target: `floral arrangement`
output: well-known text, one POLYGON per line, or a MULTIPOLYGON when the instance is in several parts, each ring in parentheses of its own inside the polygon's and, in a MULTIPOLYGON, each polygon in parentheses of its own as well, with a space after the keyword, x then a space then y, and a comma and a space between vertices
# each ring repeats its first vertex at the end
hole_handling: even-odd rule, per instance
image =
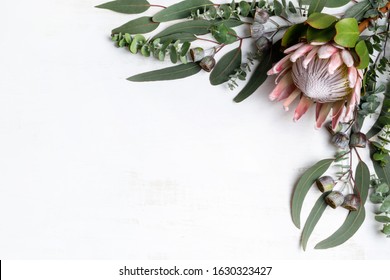
POLYGON ((161 60, 170 60, 174 66, 133 76, 127 79, 133 82, 169 80, 185 78, 203 71, 210 72, 209 80, 212 85, 227 84, 230 89, 238 87, 238 80, 247 82, 234 99, 235 103, 243 101, 259 88, 268 77, 275 76, 275 87, 269 94, 270 101, 282 101, 284 109, 288 111, 293 103, 297 103, 293 116, 294 121, 299 120, 311 106, 315 106, 316 114, 315 124, 317 128, 325 127, 330 133, 329 139, 335 145, 335 156, 318 162, 304 172, 293 190, 291 206, 292 220, 297 228, 301 227, 300 216, 305 197, 311 187, 318 186, 319 196, 303 226, 301 244, 305 250, 310 236, 326 208, 344 207, 346 212, 346 219, 336 232, 316 245, 315 249, 326 249, 342 244, 355 234, 365 220, 365 206, 367 198, 373 203, 378 205, 375 220, 383 224, 381 231, 390 238, 390 157, 388 147, 390 140, 390 88, 386 85, 390 64, 386 48, 389 40, 390 18, 390 1, 372 0, 351 1, 347 0, 253 1, 218 1, 226 3, 215 3, 209 0, 186 0, 167 7, 144 0, 115 0, 96 7, 126 14, 141 14, 152 8, 157 11, 154 15, 136 18, 112 30, 111 37, 117 47, 126 48, 132 53, 161 60), (369 149, 373 168, 371 172, 360 154, 361 149, 369 149), (249 41, 255 51, 243 55, 242 47, 244 40, 249 41), (368 131, 361 131, 364 121, 368 118, 377 119, 368 131), (337 14, 323 13, 324 8, 331 11, 340 6, 344 12, 337 14), (209 44, 210 48, 202 48, 196 45, 200 41, 209 44), (246 34, 242 35, 235 29, 238 25, 246 34), (158 28, 162 30, 152 35, 144 36, 158 28), (165 22, 176 21, 167 27, 162 28, 165 22), (228 45, 235 46, 231 51, 225 51, 228 45))

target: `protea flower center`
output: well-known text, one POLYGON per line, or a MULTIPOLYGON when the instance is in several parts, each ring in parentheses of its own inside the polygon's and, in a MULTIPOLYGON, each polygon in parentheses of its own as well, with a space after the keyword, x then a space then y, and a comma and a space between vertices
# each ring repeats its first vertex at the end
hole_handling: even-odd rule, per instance
POLYGON ((292 76, 295 86, 300 89, 305 96, 316 102, 329 102, 341 100, 343 99, 353 91, 349 86, 348 73, 348 69, 344 64, 337 68, 333 74, 329 74, 328 69, 329 69, 330 59, 320 59, 316 57, 308 64, 306 70, 303 63, 304 59, 302 56, 292 66, 292 76))
POLYGON ((334 44, 328 43, 319 45, 304 43, 299 43, 285 50, 286 56, 273 66, 268 75, 279 74, 275 82, 276 86, 269 96, 271 100, 284 101, 283 105, 286 111, 296 98, 301 98, 295 111, 294 120, 298 120, 310 107, 314 103, 316 103, 316 127, 321 127, 332 109, 332 126, 335 128, 343 115, 346 121, 351 118, 356 106, 360 101, 360 93, 362 85, 363 72, 354 66, 354 60, 349 50, 334 44))

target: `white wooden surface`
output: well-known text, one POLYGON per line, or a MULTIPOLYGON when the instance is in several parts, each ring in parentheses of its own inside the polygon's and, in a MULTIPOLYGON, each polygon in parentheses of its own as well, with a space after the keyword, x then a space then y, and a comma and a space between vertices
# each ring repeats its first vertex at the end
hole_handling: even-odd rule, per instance
MULTIPOLYGON (((390 241, 378 233, 380 225, 373 220, 373 207, 369 205, 366 222, 352 239, 338 248, 322 251, 312 249, 316 243, 330 235, 341 223, 346 212, 341 210, 327 210, 309 242, 309 251, 303 252, 299 246, 300 231, 293 226, 290 216, 290 198, 294 183, 303 170, 319 160, 333 155, 333 149, 328 143, 328 134, 323 130, 314 130, 313 110, 297 123, 292 123, 292 112, 285 113, 281 105, 268 101, 267 95, 273 83, 266 84, 244 103, 236 104, 231 101, 237 92, 231 92, 224 86, 211 87, 205 73, 181 81, 153 83, 129 83, 125 78, 134 74, 170 65, 143 58, 115 48, 108 38, 111 29, 135 17, 92 8, 103 1, 93 0, 21 0, 4 2, 0 11, 1 38, 0 69, 0 259, 251 259, 368 259, 389 257, 390 241)), ((314 189, 303 209, 304 219, 318 194, 314 189)), ((167 5, 178 1, 156 0, 153 2, 167 5)))

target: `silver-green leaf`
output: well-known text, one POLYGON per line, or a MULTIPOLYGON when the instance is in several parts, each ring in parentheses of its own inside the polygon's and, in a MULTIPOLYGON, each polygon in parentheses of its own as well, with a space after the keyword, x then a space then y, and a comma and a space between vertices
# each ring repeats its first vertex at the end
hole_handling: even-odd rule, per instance
POLYGON ((242 55, 241 48, 239 47, 225 54, 218 62, 213 70, 210 75, 210 83, 213 85, 218 85, 228 81, 231 74, 233 74, 234 70, 238 68, 241 64, 241 59, 242 55))
POLYGON ((190 16, 192 12, 197 10, 198 9, 214 5, 211 1, 207 0, 192 0, 190 1, 183 1, 176 4, 170 6, 165 9, 162 10, 153 16, 153 21, 160 22, 165 22, 173 20, 186 18, 190 16))
POLYGON ((109 2, 96 6, 96 8, 99 8, 106 9, 121 13, 130 14, 137 14, 142 13, 149 9, 150 5, 148 1, 144 0, 118 0, 109 2))
POLYGON ((296 186, 293 194, 292 203, 292 219, 296 227, 300 229, 300 215, 304 199, 307 193, 316 180, 323 174, 325 173, 335 159, 325 159, 320 161, 306 171, 301 177, 296 186))
POLYGON ((133 34, 141 34, 150 32, 156 29, 159 25, 159 23, 153 22, 151 17, 144 16, 146 17, 141 17, 130 21, 121 26, 116 28, 112 30, 112 34, 124 33, 133 34))
POLYGON ((143 73, 128 78, 127 80, 134 82, 144 82, 155 81, 172 80, 185 78, 193 75, 198 73, 202 68, 196 63, 186 63, 188 64, 183 64, 175 66, 143 73))

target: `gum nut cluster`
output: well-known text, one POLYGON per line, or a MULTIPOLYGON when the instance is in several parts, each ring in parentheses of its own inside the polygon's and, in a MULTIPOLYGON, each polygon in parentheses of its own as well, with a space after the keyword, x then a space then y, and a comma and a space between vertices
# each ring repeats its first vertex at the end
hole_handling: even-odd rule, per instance
POLYGON ((286 55, 269 70, 267 74, 272 75, 278 74, 275 82, 276 86, 269 96, 270 100, 283 101, 283 106, 287 112, 294 99, 300 99, 294 114, 294 121, 299 120, 315 102, 316 106, 316 127, 321 128, 330 113, 332 118, 332 128, 335 129, 342 118, 345 121, 352 119, 356 105, 359 104, 362 85, 363 71, 354 67, 355 63, 352 55, 350 51, 334 43, 327 43, 320 45, 316 43, 299 43, 288 48, 284 52, 286 55))

